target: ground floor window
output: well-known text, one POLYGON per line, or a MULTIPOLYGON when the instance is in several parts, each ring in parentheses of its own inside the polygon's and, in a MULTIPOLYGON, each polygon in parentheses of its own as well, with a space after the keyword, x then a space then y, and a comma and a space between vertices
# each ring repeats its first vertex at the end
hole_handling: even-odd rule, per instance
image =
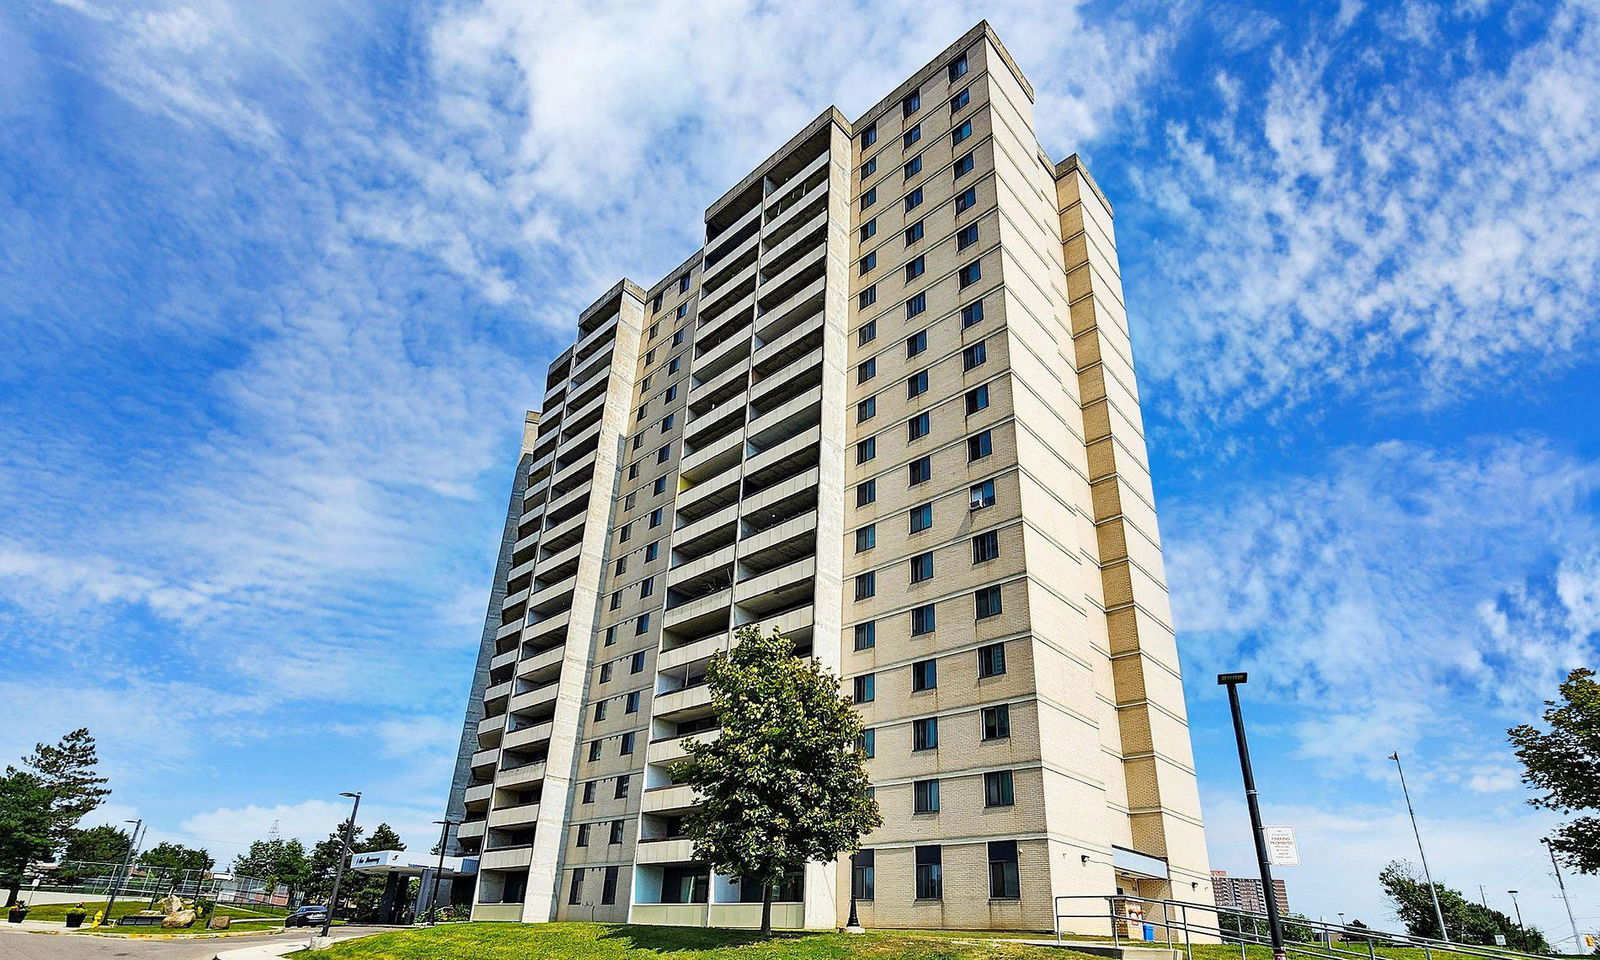
POLYGON ((663 873, 660 903, 708 903, 709 873, 703 868, 688 866, 670 866, 663 869, 663 873))
MULTIPOLYGON (((775 884, 773 902, 803 902, 803 871, 797 870, 788 873, 775 884)), ((739 887, 739 901, 743 903, 762 903, 762 894, 761 883, 741 881, 739 887)))
POLYGON ((852 895, 858 899, 870 901, 874 899, 875 877, 875 850, 860 850, 853 856, 852 885, 852 895))
POLYGON ((933 900, 942 899, 942 850, 940 846, 920 846, 915 848, 916 867, 915 878, 915 898, 933 900))
POLYGON ((992 841, 988 843, 989 874, 990 880, 990 898, 995 899, 1020 899, 1020 885, 1018 867, 1017 843, 1013 840, 1006 841, 992 841))
POLYGON ((601 902, 606 905, 615 904, 619 875, 619 866, 609 866, 605 868, 601 902))

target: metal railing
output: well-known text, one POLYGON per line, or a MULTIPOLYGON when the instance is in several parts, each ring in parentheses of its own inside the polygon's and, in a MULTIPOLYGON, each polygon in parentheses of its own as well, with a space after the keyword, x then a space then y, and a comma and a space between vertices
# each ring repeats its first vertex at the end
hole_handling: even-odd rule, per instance
MULTIPOLYGON (((1123 894, 1060 895, 1054 898, 1056 940, 1062 943, 1064 936, 1063 920, 1105 920, 1113 946, 1161 946, 1171 950, 1183 949, 1189 960, 1194 960, 1193 945, 1195 938, 1238 944, 1241 960, 1247 960, 1248 946, 1271 946, 1266 915, 1208 904, 1123 894), (1086 910, 1073 913, 1071 906, 1083 904, 1086 910), (1154 938, 1143 935, 1147 926, 1154 938)), ((1433 960, 1434 952, 1492 960, 1547 960, 1547 955, 1533 954, 1495 946, 1463 943, 1295 917, 1284 919, 1285 952, 1291 955, 1329 960, 1377 960, 1377 947, 1420 948, 1426 960, 1433 960)))

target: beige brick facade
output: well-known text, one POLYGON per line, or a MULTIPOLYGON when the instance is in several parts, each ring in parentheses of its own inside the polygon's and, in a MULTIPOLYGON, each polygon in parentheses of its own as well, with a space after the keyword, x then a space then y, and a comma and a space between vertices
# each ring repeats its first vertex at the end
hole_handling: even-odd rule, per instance
MULTIPOLYGON (((1050 929, 1057 896, 1133 892, 1209 901, 1209 874, 1108 203, 1075 157, 1051 164, 1033 134, 1033 92, 986 23, 980 24, 853 123, 830 107, 706 211, 706 246, 648 290, 623 280, 581 316, 578 342, 551 366, 543 413, 517 467, 521 513, 509 521, 452 798, 463 852, 481 856, 474 915, 488 919, 579 919, 747 926, 757 919, 756 893, 695 863, 680 822, 695 800, 667 771, 689 737, 716 735, 703 678, 707 661, 742 624, 775 626, 871 697, 857 705, 871 734, 870 770, 885 824, 865 841, 859 908, 867 925, 1050 929)), ((848 913, 853 871, 844 863, 813 865, 783 889, 778 925, 832 928, 848 913)))

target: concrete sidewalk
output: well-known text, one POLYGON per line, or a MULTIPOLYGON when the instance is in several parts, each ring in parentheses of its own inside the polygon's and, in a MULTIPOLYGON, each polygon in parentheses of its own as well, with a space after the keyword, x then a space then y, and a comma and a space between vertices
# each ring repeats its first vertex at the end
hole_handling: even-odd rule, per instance
POLYGON ((213 960, 270 960, 303 949, 324 947, 332 943, 365 938, 389 931, 387 929, 341 935, 337 933, 327 939, 307 933, 288 937, 279 937, 268 943, 219 951, 213 960))

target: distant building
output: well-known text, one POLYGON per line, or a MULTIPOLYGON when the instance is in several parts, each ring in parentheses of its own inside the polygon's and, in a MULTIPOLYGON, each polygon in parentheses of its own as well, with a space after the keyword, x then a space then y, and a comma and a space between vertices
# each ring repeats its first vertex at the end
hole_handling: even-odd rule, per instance
MULTIPOLYGON (((1267 909, 1263 893, 1263 886, 1260 878, 1231 877, 1224 871, 1212 869, 1211 874, 1216 903, 1218 907, 1236 909, 1249 912, 1264 914, 1267 909)), ((1275 901, 1280 914, 1287 915, 1290 910, 1284 881, 1274 878, 1273 883, 1275 901)))

